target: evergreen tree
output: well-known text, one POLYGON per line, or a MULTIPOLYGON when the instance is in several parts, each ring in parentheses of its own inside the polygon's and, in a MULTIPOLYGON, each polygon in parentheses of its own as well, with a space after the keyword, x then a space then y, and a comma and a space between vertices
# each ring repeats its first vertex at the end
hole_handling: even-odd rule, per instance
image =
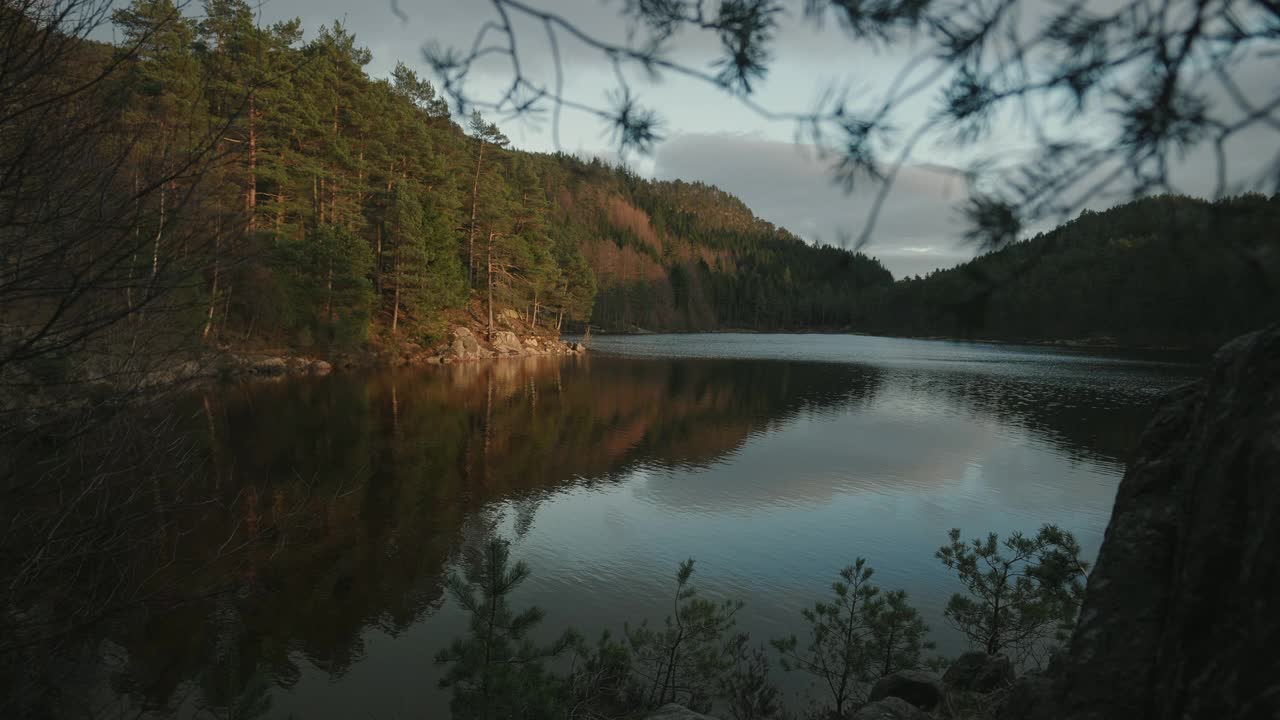
POLYGON ((1031 657, 1044 654, 1055 634, 1073 625, 1082 596, 1089 563, 1080 559, 1081 549, 1072 534, 1052 525, 1045 525, 1033 537, 1012 532, 1002 543, 996 533, 964 543, 959 529, 951 529, 950 543, 938 549, 937 556, 946 567, 955 571, 967 593, 951 596, 944 614, 948 621, 977 647, 989 654, 1011 653, 1015 662, 1022 662, 1031 657))
POLYGON ((547 671, 543 662, 568 650, 575 643, 575 635, 568 631, 550 646, 537 646, 528 636, 543 618, 542 610, 532 607, 518 613, 510 605, 510 596, 529 575, 529 568, 522 562, 511 563, 509 544, 500 538, 487 542, 478 561, 468 565, 463 576, 451 575, 447 582, 450 594, 469 615, 468 636, 458 639, 436 656, 436 662, 448 666, 439 684, 452 690, 451 712, 459 720, 495 720, 499 718, 525 718, 532 720, 563 717, 563 689, 561 680, 547 671))
POLYGON ((474 140, 476 162, 472 190, 470 221, 468 227, 467 258, 469 283, 474 284, 475 262, 474 246, 477 229, 477 215, 480 199, 480 187, 486 148, 492 145, 495 151, 506 146, 509 141, 494 124, 485 121, 477 110, 471 116, 469 127, 474 140))
POLYGON ((631 656, 633 679, 632 693, 646 707, 656 707, 669 703, 677 703, 696 710, 706 710, 717 693, 721 677, 733 668, 742 642, 739 636, 730 635, 742 603, 729 600, 717 602, 699 597, 690 583, 695 562, 691 559, 681 563, 677 572, 672 614, 667 616, 661 629, 652 627, 646 621, 625 627, 625 636, 631 656))
POLYGON ((871 581, 874 571, 862 557, 840 571, 840 579, 832 584, 833 597, 801 612, 810 627, 807 642, 803 647, 796 636, 774 640, 773 644, 782 656, 783 669, 811 674, 830 692, 832 717, 840 718, 864 700, 870 685, 875 679, 898 671, 919 668, 921 651, 933 645, 923 640, 928 629, 915 609, 908 605, 905 591, 893 591, 883 595, 871 581))

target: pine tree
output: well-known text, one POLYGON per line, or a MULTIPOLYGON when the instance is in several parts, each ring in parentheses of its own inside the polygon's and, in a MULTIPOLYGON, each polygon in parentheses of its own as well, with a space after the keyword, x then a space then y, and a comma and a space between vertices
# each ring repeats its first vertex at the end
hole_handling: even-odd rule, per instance
POLYGON ((470 221, 468 228, 467 255, 468 261, 468 282, 474 286, 475 257, 474 246, 477 229, 477 213, 479 208, 481 179, 486 148, 492 145, 495 151, 507 145, 509 141, 494 124, 485 121, 478 111, 474 111, 470 120, 469 126, 475 145, 476 162, 472 190, 470 221))
POLYGON ((450 575, 447 586, 453 598, 469 616, 468 635, 454 640, 451 645, 437 654, 435 662, 447 666, 439 685, 453 690, 451 705, 453 716, 459 720, 495 720, 499 718, 521 718, 531 720, 563 717, 561 706, 565 690, 562 680, 545 670, 544 662, 563 653, 575 644, 576 636, 568 631, 549 646, 539 646, 527 637, 544 617, 542 611, 534 607, 518 612, 510 606, 510 596, 529 577, 529 568, 522 562, 510 563, 510 545, 500 538, 487 542, 478 560, 467 565, 463 576, 450 575))
POLYGON ((636 626, 626 625, 624 632, 632 660, 634 683, 633 693, 648 708, 674 702, 696 710, 706 709, 717 692, 720 678, 734 666, 741 643, 740 636, 730 635, 742 603, 729 600, 718 602, 699 597, 690 583, 695 562, 691 559, 681 563, 677 572, 672 614, 667 616, 661 628, 653 628, 645 621, 636 626))
POLYGON ((1047 651, 1047 644, 1059 632, 1073 624, 1082 596, 1088 563, 1080 559, 1081 548, 1072 534, 1052 525, 1045 525, 1033 537, 1013 532, 1001 542, 996 533, 964 543, 959 529, 951 529, 949 544, 938 549, 937 558, 955 572, 967 592, 951 596, 944 614, 948 621, 977 647, 989 654, 1012 653, 1015 663, 1047 651))

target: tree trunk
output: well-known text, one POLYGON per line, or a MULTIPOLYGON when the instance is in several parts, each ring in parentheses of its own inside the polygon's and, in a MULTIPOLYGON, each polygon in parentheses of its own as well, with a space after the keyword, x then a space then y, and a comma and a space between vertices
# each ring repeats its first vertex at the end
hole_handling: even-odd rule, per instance
POLYGON ((376 247, 375 251, 376 255, 375 276, 375 289, 380 301, 383 291, 383 282, 382 278, 383 262, 383 253, 382 226, 380 223, 375 227, 376 243, 376 247))
POLYGON ((333 261, 330 257, 327 275, 326 286, 327 297, 326 304, 326 318, 328 323, 332 326, 333 316, 332 300, 333 292, 333 261))
POLYGON ((401 279, 399 274, 398 257, 398 246, 393 255, 393 271, 392 275, 395 285, 393 303, 393 319, 390 332, 394 335, 397 329, 398 323, 399 297, 400 299, 401 279))
POLYGON ((468 277, 469 287, 474 285, 473 271, 474 267, 473 258, 473 249, 476 220, 478 197, 478 183, 480 175, 484 148, 485 144, 483 140, 480 140, 480 146, 478 155, 476 171, 474 176, 473 185, 473 203, 472 201, 468 240, 468 277))
POLYGON ((494 233, 490 232, 487 246, 487 284, 488 306, 488 339, 492 341, 494 333, 493 292, 493 274, 492 251, 494 233))
POLYGON ((224 302, 224 310, 219 331, 219 336, 225 336, 226 326, 229 315, 229 308, 234 286, 232 285, 228 285, 226 291, 224 302))
POLYGON ((206 324, 202 333, 202 339, 207 339, 212 327, 215 315, 216 304, 218 299, 217 295, 218 291, 219 271, 218 255, 220 248, 220 238, 221 234, 219 230, 215 235, 213 263, 213 274, 210 299, 206 324))
POLYGON ((256 179, 256 110, 254 94, 251 92, 249 96, 248 119, 248 182, 246 193, 246 208, 248 215, 247 227, 250 234, 256 230, 256 208, 257 202, 256 179))

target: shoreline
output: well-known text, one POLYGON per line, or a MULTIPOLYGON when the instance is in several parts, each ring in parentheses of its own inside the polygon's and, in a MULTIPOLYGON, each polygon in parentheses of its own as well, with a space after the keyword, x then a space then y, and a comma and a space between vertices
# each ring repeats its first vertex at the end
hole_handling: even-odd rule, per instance
POLYGON ((1023 339, 967 337, 944 335, 914 335, 870 332, 853 330, 845 328, 803 329, 781 329, 773 330, 721 328, 709 330, 675 330, 653 331, 641 329, 634 331, 615 331, 593 330, 592 336, 623 337, 636 337, 664 335, 733 334, 756 335, 847 335, 896 339, 921 340, 1025 346, 1030 347, 1058 347, 1072 349, 1088 349, 1203 354, 1207 359, 1220 344, 1197 345, 1134 344, 1117 341, 1110 337, 1088 338, 1023 339))

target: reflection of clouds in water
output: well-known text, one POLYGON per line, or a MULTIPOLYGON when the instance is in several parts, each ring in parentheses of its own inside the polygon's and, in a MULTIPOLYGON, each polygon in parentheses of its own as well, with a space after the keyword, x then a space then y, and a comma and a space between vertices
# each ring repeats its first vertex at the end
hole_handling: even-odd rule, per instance
POLYGON ((1117 478, 1114 464, 1075 460, 1025 426, 971 407, 959 400, 893 384, 892 378, 868 406, 841 411, 829 408, 819 416, 805 416, 758 437, 710 467, 697 473, 667 472, 650 477, 636 492, 676 512, 742 512, 761 507, 823 505, 839 495, 864 493, 887 494, 951 494, 953 503, 986 502, 995 494, 1010 511, 1032 514, 1047 503, 1082 503, 1082 492, 1101 505, 1109 504, 1113 489, 1108 483, 1061 483, 1063 476, 1117 478))
MULTIPOLYGON (((1048 520, 1076 530, 1091 554, 1104 528, 1119 468, 1154 392, 1180 381, 1185 371, 1049 350, 837 336, 686 336, 596 340, 597 348, 626 346, 638 359, 595 353, 583 358, 487 363, 366 377, 350 375, 235 388, 215 398, 217 432, 209 439, 224 472, 252 465, 268 491, 322 496, 323 533, 260 571, 278 591, 253 599, 245 645, 273 641, 307 650, 302 676, 277 705, 306 718, 373 700, 373 715, 396 715, 396 705, 442 707, 430 656, 466 623, 439 585, 445 571, 460 568, 483 540, 496 535, 516 539, 512 556, 529 562, 534 573, 517 602, 545 607, 549 633, 570 623, 590 632, 647 616, 658 621, 668 611, 674 567, 690 555, 698 559, 697 585, 710 596, 735 595, 749 600, 740 625, 760 639, 797 631, 797 612, 829 585, 839 567, 862 555, 874 564, 881 586, 907 588, 950 652, 939 613, 954 584, 932 556, 948 530, 1029 530, 1048 520), (346 490, 355 474, 367 479, 356 493, 346 490)), ((232 494, 245 480, 238 474, 222 478, 232 494)))

